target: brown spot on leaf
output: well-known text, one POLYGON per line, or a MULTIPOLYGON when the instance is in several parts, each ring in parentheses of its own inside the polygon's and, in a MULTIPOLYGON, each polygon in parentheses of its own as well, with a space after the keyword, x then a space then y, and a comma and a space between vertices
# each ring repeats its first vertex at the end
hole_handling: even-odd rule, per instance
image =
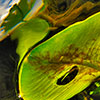
POLYGON ((44 72, 45 73, 53 72, 54 74, 59 73, 64 70, 66 65, 71 66, 75 64, 80 65, 91 67, 93 68, 93 67, 95 68, 99 66, 100 66, 99 62, 100 64, 100 62, 97 61, 99 60, 94 61, 93 58, 93 48, 96 49, 94 45, 94 42, 91 42, 91 46, 88 42, 87 45, 89 45, 89 47, 87 46, 84 47, 84 49, 80 47, 75 46, 75 44, 72 44, 70 45, 66 48, 64 48, 60 51, 55 51, 55 53, 54 54, 50 54, 52 53, 48 50, 44 53, 46 54, 41 54, 43 53, 39 52, 38 55, 31 55, 31 58, 34 60, 29 60, 29 63, 33 66, 34 66, 36 70, 40 70, 44 72))

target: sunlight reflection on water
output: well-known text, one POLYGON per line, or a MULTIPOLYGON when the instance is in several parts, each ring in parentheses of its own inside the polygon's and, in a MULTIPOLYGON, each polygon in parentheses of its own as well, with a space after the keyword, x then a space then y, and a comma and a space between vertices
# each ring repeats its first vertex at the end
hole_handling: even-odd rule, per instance
POLYGON ((21 0, 0 0, 0 24, 5 17, 5 15, 6 17, 8 13, 10 8, 16 3, 17 3, 21 0))

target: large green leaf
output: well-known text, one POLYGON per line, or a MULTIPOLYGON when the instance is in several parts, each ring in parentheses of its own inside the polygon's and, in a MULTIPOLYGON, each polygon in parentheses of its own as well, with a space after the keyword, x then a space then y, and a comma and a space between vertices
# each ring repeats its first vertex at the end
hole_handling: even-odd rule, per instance
POLYGON ((26 57, 23 61, 20 67, 19 76, 19 89, 21 97, 25 100, 65 100, 70 98, 76 94, 80 92, 90 85, 94 79, 100 76, 100 55, 100 50, 99 52, 100 46, 100 12, 81 22, 79 22, 70 26, 64 30, 60 32, 48 40, 38 46, 32 50, 31 51, 26 57), (65 84, 61 84, 64 80, 68 79, 67 76, 69 77, 70 74, 76 70, 76 68, 78 68, 77 72, 79 73, 75 74, 74 79, 72 79, 68 82, 65 84), (60 82, 60 84, 56 83, 62 78, 63 74, 64 76, 60 82))
POLYGON ((37 43, 45 37, 49 31, 49 24, 44 20, 39 18, 35 18, 30 20, 29 21, 20 23, 19 26, 18 26, 14 29, 8 32, 11 34, 12 34, 11 37, 12 41, 13 40, 17 39, 18 41, 18 45, 16 50, 17 54, 19 54, 20 57, 19 64, 20 62, 28 50, 37 43))

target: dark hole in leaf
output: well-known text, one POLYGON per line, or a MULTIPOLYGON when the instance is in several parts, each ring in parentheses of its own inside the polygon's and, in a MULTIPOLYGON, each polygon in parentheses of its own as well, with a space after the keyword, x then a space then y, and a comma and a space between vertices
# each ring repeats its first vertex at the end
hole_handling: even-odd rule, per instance
POLYGON ((62 77, 57 80, 57 85, 65 85, 74 79, 78 72, 78 68, 79 67, 75 66, 70 70, 69 75, 68 72, 62 76, 62 77), (67 74, 68 74, 68 75, 67 76, 67 74))

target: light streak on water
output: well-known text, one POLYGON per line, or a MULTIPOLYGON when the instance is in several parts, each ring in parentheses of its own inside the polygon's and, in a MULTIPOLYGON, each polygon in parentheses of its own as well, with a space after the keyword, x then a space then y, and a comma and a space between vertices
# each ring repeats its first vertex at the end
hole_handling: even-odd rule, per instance
POLYGON ((19 3, 20 0, 0 0, 0 23, 1 23, 3 19, 7 16, 11 7, 16 3, 16 4, 19 3))

